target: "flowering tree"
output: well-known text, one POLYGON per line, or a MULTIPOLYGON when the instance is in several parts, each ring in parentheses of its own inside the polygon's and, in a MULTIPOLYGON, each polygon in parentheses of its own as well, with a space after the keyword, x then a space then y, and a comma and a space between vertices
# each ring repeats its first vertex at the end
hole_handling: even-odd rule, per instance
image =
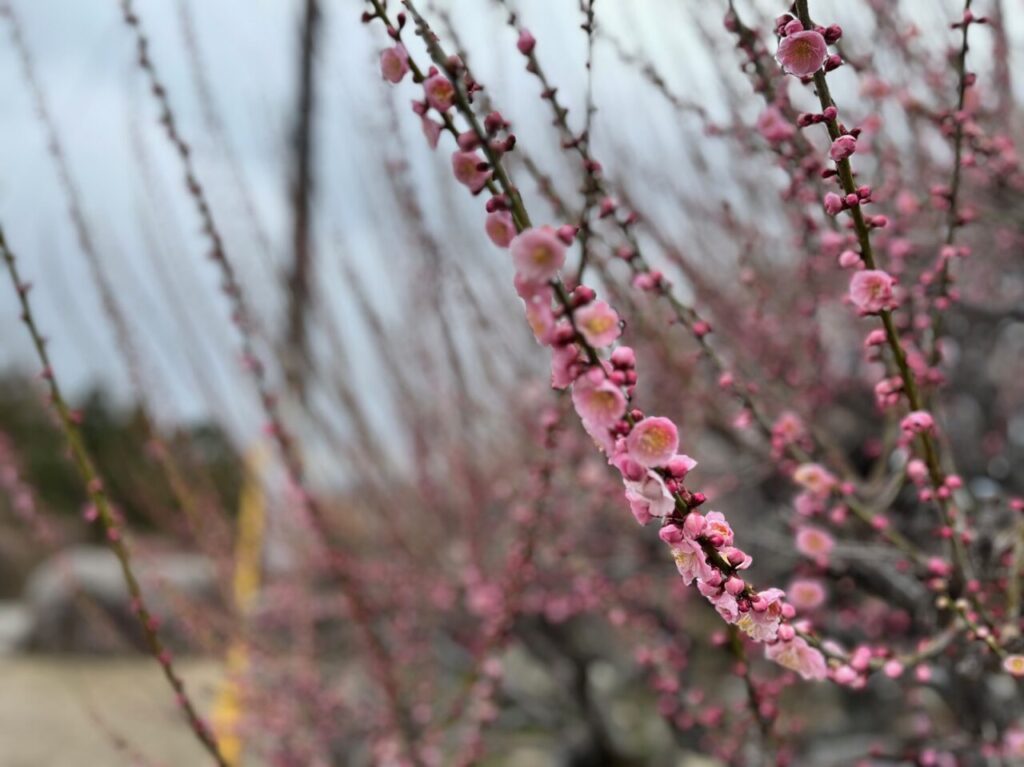
MULTIPOLYGON (((402 239, 406 255, 391 280, 405 304, 387 318, 347 261, 345 277, 390 393, 367 391, 353 380, 334 316, 322 318, 323 363, 303 383, 301 405, 274 390, 283 375, 177 116, 132 2, 122 0, 123 15, 219 277, 266 435, 282 469, 277 534, 294 558, 272 574, 252 615, 197 615, 196 644, 210 650, 229 637, 258 659, 237 672, 248 698, 246 740, 275 764, 478 764, 511 753, 522 731, 584 732, 573 747, 578 763, 609 764, 701 753, 729 765, 1010 765, 1024 759, 1022 596, 1024 509, 1020 473, 1024 359, 1019 169, 1009 36, 1000 2, 980 13, 967 0, 941 32, 925 36, 900 3, 866 2, 853 11, 862 34, 850 35, 806 0, 784 8, 723 3, 724 32, 706 27, 707 7, 693 13, 714 61, 724 109, 712 109, 677 92, 657 64, 627 50, 599 15, 606 0, 580 0, 587 80, 577 110, 544 68, 551 56, 506 0, 493 3, 510 30, 491 44, 515 46, 527 70, 514 88, 536 93, 553 128, 544 147, 529 143, 475 68, 479 40, 460 38, 457 14, 413 0, 367 0, 362 19, 378 50, 382 86, 413 102, 411 119, 388 103, 386 226, 402 239), (658 168, 630 167, 628 153, 595 140, 627 123, 595 106, 595 55, 602 45, 678 117, 683 147, 664 147, 658 168), (471 200, 436 221, 411 165, 430 150, 451 155, 444 168, 471 200), (552 679, 554 708, 537 710, 521 681, 526 656, 552 679), (346 467, 343 488, 312 473, 303 441, 330 446, 329 474, 346 467), (679 186, 679 164, 703 187, 727 186, 718 205, 679 186), (695 144, 720 141, 726 166, 701 160, 695 144), (661 721, 654 735, 642 735, 630 718, 661 721), (382 428, 369 405, 386 401, 392 410, 382 428), (421 128, 427 147, 406 138, 408 118, 421 128), (686 227, 667 225, 662 196, 686 227), (474 253, 466 263, 452 257, 457 243, 474 253)), ((92 499, 85 518, 101 526, 122 567, 147 639, 199 740, 218 763, 228 764, 217 738, 188 697, 145 603, 119 519, 58 386, 11 244, 0 242, 53 403, 92 499)), ((188 517, 195 546, 229 564, 229 512, 183 480, 170 452, 154 451, 188 517)), ((133 340, 113 297, 105 309, 131 371, 133 340)), ((9 490, 24 498, 15 449, 4 450, 9 490)), ((67 180, 72 218, 87 256, 92 242, 67 180)), ((59 137, 43 105, 39 110, 64 177, 59 137)), ((44 104, 25 55, 26 78, 44 104)))

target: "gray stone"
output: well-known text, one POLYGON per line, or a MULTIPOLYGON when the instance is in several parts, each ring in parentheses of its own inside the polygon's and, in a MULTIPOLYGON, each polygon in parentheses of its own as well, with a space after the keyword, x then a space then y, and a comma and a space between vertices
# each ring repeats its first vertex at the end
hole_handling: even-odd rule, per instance
POLYGON ((31 615, 24 605, 16 602, 0 602, 0 655, 9 654, 23 647, 28 640, 31 628, 31 615))
MULTIPOLYGON (((24 601, 31 616, 30 648, 47 652, 111 653, 145 649, 143 635, 131 608, 130 599, 117 558, 105 547, 75 546, 54 555, 35 569, 26 583, 24 601)), ((210 606, 216 603, 215 571, 207 559, 192 553, 148 553, 132 562, 150 610, 160 619, 160 636, 169 647, 179 651, 189 649, 188 633, 178 615, 182 606, 210 606)))

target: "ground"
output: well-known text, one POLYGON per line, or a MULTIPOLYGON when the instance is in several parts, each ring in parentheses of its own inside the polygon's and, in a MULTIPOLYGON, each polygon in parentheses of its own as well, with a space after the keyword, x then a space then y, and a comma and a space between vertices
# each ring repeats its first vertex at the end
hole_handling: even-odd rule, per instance
MULTIPOLYGON (((139 764, 171 766, 206 764, 200 748, 185 725, 171 726, 179 716, 173 698, 156 665, 147 658, 109 660, 13 656, 0 658, 0 766, 5 767, 132 767, 139 764), (117 736, 127 744, 119 750, 117 736)), ((189 689, 206 706, 220 677, 217 664, 204 661, 182 661, 177 664, 189 689)))

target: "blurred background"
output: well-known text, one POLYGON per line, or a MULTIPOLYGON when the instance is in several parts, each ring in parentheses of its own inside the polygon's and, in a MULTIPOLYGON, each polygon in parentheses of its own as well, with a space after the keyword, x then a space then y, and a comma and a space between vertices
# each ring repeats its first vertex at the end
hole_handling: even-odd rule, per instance
MULTIPOLYGON (((429 702, 450 697, 479 658, 470 638, 488 618, 509 552, 525 542, 535 563, 504 661, 517 681, 495 699, 494 764, 740 764, 703 746, 720 722, 679 723, 704 701, 664 702, 666 680, 685 673, 713 681, 733 660, 715 650, 711 612, 658 584, 671 567, 633 525, 613 484, 559 398, 546 390, 547 359, 522 321, 510 265, 483 233, 483 203, 451 182, 448 143, 431 153, 409 106, 420 90, 381 82, 378 57, 387 42, 380 25, 361 24, 362 2, 140 0, 137 4, 154 60, 250 308, 255 346, 315 490, 360 569, 397 657, 432 670, 404 683, 411 716, 444 732, 429 702), (603 634, 607 622, 644 634, 652 620, 665 631, 663 644, 603 634), (656 708, 670 706, 677 725, 659 723, 656 708), (632 667, 640 646, 656 661, 632 667), (563 457, 545 459, 554 438, 563 457)), ((241 721, 239 737, 258 764, 388 763, 378 700, 358 667, 344 613, 307 560, 311 533, 291 513, 293 494, 273 449, 209 247, 116 1, 5 0, 13 14, 0 20, 0 221, 25 277, 59 377, 136 546, 140 570, 193 690, 211 716, 241 721), (206 528, 188 523, 160 452, 174 456, 206 528), (259 672, 224 665, 247 620, 257 627, 244 643, 259 672), (315 712, 283 710, 303 696, 315 701, 315 712), (337 723, 364 704, 370 713, 337 723)), ((816 234, 800 231, 816 198, 790 194, 785 161, 753 128, 766 107, 723 20, 729 3, 599 0, 593 51, 593 153, 621 204, 642 214, 641 243, 680 298, 705 310, 736 373, 761 385, 768 413, 815 414, 833 452, 868 478, 886 435, 871 430, 871 378, 860 370, 859 338, 839 300, 846 282, 819 267, 816 295, 805 290, 816 234)), ((135 635, 116 565, 83 515, 87 499, 45 403, 13 290, 2 288, 0 302, 0 765, 199 764, 202 758, 135 635)), ((846 66, 829 78, 852 123, 877 119, 860 170, 877 184, 887 214, 902 189, 921 198, 949 172, 949 143, 929 119, 955 92, 943 67, 962 2, 851 2, 813 2, 815 18, 843 24, 846 66)), ((1014 169, 1002 190, 981 176, 968 178, 985 225, 972 242, 999 256, 962 283, 968 301, 950 323, 956 346, 947 412, 964 446, 961 468, 979 499, 1019 488, 1024 439, 1024 339, 1020 209, 1014 169)), ((629 290, 629 273, 604 245, 599 285, 629 318, 625 340, 640 351, 644 399, 684 424, 686 450, 701 460, 702 489, 749 530, 746 540, 767 582, 794 570, 783 521, 791 493, 770 463, 765 439, 736 428, 737 410, 658 304, 629 290)), ((508 160, 538 223, 562 223, 582 206, 578 159, 563 150, 537 80, 525 73, 506 6, 490 0, 437 0, 422 6, 449 50, 461 52, 490 99, 511 122, 520 148, 508 160)), ((1001 20, 997 32, 978 32, 970 61, 992 131, 1019 137, 1024 2, 978 2, 1001 20)), ((588 44, 578 3, 516 0, 511 5, 538 40, 538 55, 578 131, 586 108, 588 44)), ((827 690, 811 693, 818 731, 796 746, 796 764, 852 764, 899 701, 883 688, 874 711, 827 690)), ((872 579, 872 559, 850 550, 838 590, 868 589, 878 624, 855 629, 900 635, 921 594, 872 579)), ((771 55, 773 20, 787 4, 763 1, 734 4, 771 55)), ((929 253, 940 217, 925 212, 897 232, 929 253)), ((741 684, 721 684, 723 720, 730 720, 741 684)), ((811 109, 811 93, 793 88, 795 109, 811 109)))

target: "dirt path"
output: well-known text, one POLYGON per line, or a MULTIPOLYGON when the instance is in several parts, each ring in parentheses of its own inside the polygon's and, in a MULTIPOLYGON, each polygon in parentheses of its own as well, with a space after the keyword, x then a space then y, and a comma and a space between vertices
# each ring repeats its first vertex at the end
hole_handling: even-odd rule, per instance
MULTIPOLYGON (((180 718, 173 699, 156 665, 145 658, 116 660, 14 656, 0 658, 0 767, 136 767, 140 765, 171 767, 204 767, 208 762, 180 718), (128 746, 119 748, 117 738, 122 738, 128 746)), ((205 711, 208 707, 219 678, 218 665, 204 660, 178 663, 190 691, 205 711)))

